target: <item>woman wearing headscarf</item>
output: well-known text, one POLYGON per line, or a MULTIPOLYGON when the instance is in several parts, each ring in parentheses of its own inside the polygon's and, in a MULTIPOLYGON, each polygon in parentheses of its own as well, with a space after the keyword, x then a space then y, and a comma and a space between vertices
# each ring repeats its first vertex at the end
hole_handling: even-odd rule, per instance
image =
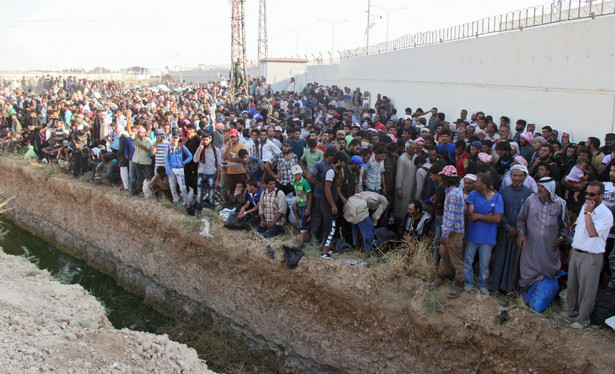
POLYGON ((565 150, 568 145, 572 143, 574 143, 574 137, 573 133, 568 130, 563 130, 558 139, 563 149, 565 150))

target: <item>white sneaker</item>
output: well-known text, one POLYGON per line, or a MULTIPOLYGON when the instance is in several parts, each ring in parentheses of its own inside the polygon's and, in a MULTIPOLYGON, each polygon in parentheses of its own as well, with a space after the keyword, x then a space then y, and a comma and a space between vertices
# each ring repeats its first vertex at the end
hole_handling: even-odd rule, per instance
POLYGON ((589 324, 584 324, 577 322, 573 322, 570 326, 571 328, 576 329, 583 329, 589 326, 589 324))

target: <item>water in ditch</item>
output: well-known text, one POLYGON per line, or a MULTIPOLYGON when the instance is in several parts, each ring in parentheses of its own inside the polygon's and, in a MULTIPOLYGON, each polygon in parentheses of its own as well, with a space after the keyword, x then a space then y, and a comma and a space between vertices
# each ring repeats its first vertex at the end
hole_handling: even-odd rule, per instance
POLYGON ((0 221, 0 229, 5 234, 0 236, 0 245, 6 253, 19 256, 25 255, 40 268, 48 271, 61 282, 80 285, 99 300, 105 307, 108 318, 115 328, 120 329, 125 328, 158 334, 168 334, 169 338, 185 344, 196 349, 202 359, 206 360, 210 369, 217 372, 234 373, 271 373, 285 371, 273 351, 256 351, 233 334, 229 328, 222 326, 218 323, 202 321, 197 325, 173 319, 158 312, 143 303, 143 299, 125 290, 112 278, 90 267, 83 261, 62 252, 50 244, 2 217, 0 221))

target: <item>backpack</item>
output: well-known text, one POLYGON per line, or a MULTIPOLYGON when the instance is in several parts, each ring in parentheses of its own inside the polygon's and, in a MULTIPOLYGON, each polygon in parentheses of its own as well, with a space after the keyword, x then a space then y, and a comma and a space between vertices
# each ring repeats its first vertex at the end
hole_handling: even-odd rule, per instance
MULTIPOLYGON (((180 147, 182 154, 182 161, 185 161, 186 156, 185 155, 183 151, 184 151, 184 145, 182 144, 180 145, 181 149, 180 147)), ((167 153, 169 153, 171 149, 171 147, 169 146, 167 146, 167 153)))
MULTIPOLYGON (((214 163, 216 166, 219 164, 217 163, 218 159, 216 151, 216 147, 212 144, 212 149, 214 156, 214 163)), ((205 154, 207 150, 207 149, 204 148, 202 151, 200 156, 199 159, 201 163, 205 163, 205 154)))

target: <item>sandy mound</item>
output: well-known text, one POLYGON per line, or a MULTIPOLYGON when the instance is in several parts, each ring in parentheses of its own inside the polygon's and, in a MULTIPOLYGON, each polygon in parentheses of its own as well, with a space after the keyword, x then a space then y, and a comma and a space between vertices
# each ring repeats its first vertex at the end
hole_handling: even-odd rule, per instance
POLYGON ((61 285, 46 271, 39 270, 25 259, 8 255, 0 250, 0 333, 0 366, 3 372, 22 373, 51 371, 69 373, 77 372, 184 373, 212 373, 198 357, 196 351, 176 342, 170 341, 166 335, 158 336, 152 334, 125 330, 115 330, 105 316, 104 308, 79 285, 61 285))

